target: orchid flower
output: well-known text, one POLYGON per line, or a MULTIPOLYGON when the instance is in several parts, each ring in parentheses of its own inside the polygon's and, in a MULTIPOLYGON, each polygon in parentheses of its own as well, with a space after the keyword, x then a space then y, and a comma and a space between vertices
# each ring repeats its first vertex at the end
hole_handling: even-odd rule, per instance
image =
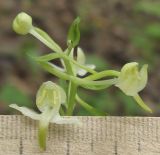
POLYGON ((147 83, 148 75, 147 76, 147 71, 148 65, 143 65, 143 66, 139 72, 138 67, 138 63, 136 62, 132 62, 124 65, 121 70, 120 74, 117 80, 116 86, 122 90, 126 95, 131 96, 132 96, 141 107, 147 111, 152 112, 152 111, 143 101, 138 94, 141 90, 143 90, 147 83))
POLYGON ((64 124, 81 124, 79 120, 77 118, 61 117, 59 113, 59 111, 62 103, 63 105, 66 101, 66 96, 65 92, 61 87, 54 83, 50 81, 46 82, 44 82, 39 89, 37 93, 36 100, 36 104, 41 113, 40 114, 26 107, 19 107, 19 106, 15 104, 11 104, 10 107, 15 109, 19 111, 24 115, 33 119, 39 121, 39 129, 38 134, 39 144, 42 149, 45 150, 46 146, 46 140, 48 127, 49 123, 64 124))
MULTIPOLYGON (((93 64, 86 64, 86 59, 85 55, 83 51, 79 46, 77 49, 77 54, 76 61, 80 64, 85 66, 91 69, 95 69, 97 67, 93 64)), ((88 73, 87 72, 87 71, 75 65, 73 67, 74 73, 80 75, 78 76, 83 76, 88 73)), ((74 56, 74 51, 73 48, 70 54, 70 56, 73 60, 74 56)))

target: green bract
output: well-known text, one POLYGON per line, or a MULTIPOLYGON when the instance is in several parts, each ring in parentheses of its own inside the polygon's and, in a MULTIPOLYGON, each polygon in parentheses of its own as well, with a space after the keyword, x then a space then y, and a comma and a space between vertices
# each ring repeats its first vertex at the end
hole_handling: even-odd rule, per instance
POLYGON ((32 20, 31 16, 30 16, 27 14, 23 12, 19 13, 16 17, 13 22, 13 25, 12 25, 15 32, 19 34, 24 35, 28 33, 29 33, 29 32, 32 27, 32 20))
POLYGON ((73 47, 77 46, 79 44, 80 38, 80 32, 79 27, 80 19, 78 16, 73 22, 70 27, 68 32, 67 43, 67 44, 72 46, 73 47))
POLYGON ((19 107, 19 106, 15 104, 12 104, 9 106, 19 111, 26 116, 27 116, 35 120, 39 120, 39 130, 38 134, 40 147, 43 149, 47 148, 46 147, 46 141, 47 133, 49 122, 51 123, 62 124, 80 124, 80 122, 78 119, 74 118, 69 118, 61 117, 59 113, 60 108, 62 103, 65 103, 66 101, 66 95, 64 91, 61 87, 54 83, 50 81, 43 83, 38 91, 36 99, 36 104, 38 108, 41 112, 40 114, 31 110, 26 107, 19 107))

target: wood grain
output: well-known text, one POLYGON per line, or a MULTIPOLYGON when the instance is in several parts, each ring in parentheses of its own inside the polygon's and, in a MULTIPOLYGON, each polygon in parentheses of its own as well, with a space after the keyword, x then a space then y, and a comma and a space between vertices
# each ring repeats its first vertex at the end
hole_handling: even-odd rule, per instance
POLYGON ((49 128, 49 132, 47 144, 47 149, 44 153, 40 151, 37 143, 37 122, 30 119, 26 117, 18 115, 0 115, 0 155, 160 155, 160 118, 140 117, 78 117, 84 124, 80 127, 73 125, 59 125, 51 124, 49 128))

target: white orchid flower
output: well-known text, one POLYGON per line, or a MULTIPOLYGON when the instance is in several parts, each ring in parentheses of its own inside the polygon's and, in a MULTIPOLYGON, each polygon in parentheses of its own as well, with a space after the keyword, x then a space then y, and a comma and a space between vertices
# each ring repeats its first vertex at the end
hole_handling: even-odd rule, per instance
POLYGON ((132 62, 124 65, 121 70, 120 74, 117 80, 116 86, 122 90, 126 95, 131 96, 132 96, 141 107, 147 111, 152 112, 150 108, 147 106, 145 104, 138 94, 141 90, 143 90, 147 83, 148 75, 147 76, 147 71, 148 65, 143 65, 143 66, 139 72, 138 67, 138 63, 136 62, 132 62))
POLYGON ((121 70, 120 74, 118 78, 118 81, 116 85, 118 87, 127 95, 130 96, 134 96, 139 92, 146 86, 147 82, 147 71, 148 65, 144 65, 140 71, 138 69, 138 63, 134 62, 130 62, 132 63, 128 63, 123 66, 121 70))
MULTIPOLYGON (((77 54, 76 61, 80 64, 85 66, 91 69, 95 69, 97 67, 93 64, 86 64, 86 59, 85 55, 83 51, 79 46, 77 49, 77 54)), ((80 75, 78 76, 83 76, 88 73, 87 72, 87 71, 75 65, 73 67, 74 73, 80 75)), ((70 57, 73 58, 74 58, 74 51, 73 48, 70 54, 70 57)))
POLYGON ((79 120, 77 118, 63 117, 60 116, 59 112, 61 104, 65 103, 66 99, 66 95, 65 92, 61 87, 54 83, 50 81, 46 82, 44 82, 39 89, 37 93, 36 100, 36 104, 38 108, 41 112, 40 114, 32 110, 25 107, 19 107, 19 106, 15 104, 11 104, 10 107, 15 109, 19 111, 24 115, 33 119, 39 121, 39 129, 38 133, 39 143, 40 147, 44 150, 46 147, 46 140, 48 127, 49 123, 64 124, 81 124, 79 120))

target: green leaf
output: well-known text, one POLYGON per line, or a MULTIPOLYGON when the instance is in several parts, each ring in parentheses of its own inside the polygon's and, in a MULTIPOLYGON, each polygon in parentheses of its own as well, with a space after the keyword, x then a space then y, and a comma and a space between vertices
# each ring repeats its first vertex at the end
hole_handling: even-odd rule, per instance
POLYGON ((80 40, 80 32, 79 27, 80 19, 78 16, 73 22, 70 27, 68 32, 67 41, 68 46, 71 45, 73 47, 77 46, 80 40))

